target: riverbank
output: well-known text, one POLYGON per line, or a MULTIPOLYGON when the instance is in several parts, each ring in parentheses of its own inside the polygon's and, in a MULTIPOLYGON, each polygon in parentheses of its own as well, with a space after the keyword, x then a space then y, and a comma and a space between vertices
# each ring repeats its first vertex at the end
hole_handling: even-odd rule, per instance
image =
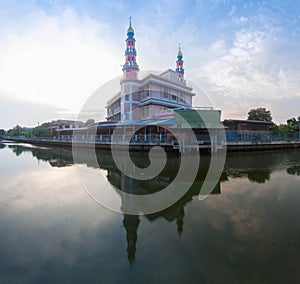
MULTIPOLYGON (((286 149, 300 149, 300 141, 266 141, 262 142, 258 141, 249 141, 245 142, 241 141, 237 141, 235 142, 227 142, 226 144, 220 145, 216 148, 219 150, 225 149, 229 152, 240 152, 263 151, 286 149)), ((96 149, 111 150, 111 142, 99 141, 92 140, 82 141, 71 141, 73 140, 66 141, 38 138, 7 137, 2 137, 2 139, 16 142, 25 143, 29 143, 35 145, 50 146, 54 146, 71 147, 73 146, 86 148, 95 147, 96 149)), ((190 151, 191 149, 189 145, 185 145, 184 148, 174 141, 164 142, 149 141, 149 142, 130 143, 130 151, 148 151, 154 146, 159 146, 163 147, 166 151, 171 152, 185 151, 190 151)), ((211 152, 211 145, 206 143, 199 143, 199 150, 204 151, 211 152)), ((120 150, 127 148, 126 144, 118 143, 120 150)))

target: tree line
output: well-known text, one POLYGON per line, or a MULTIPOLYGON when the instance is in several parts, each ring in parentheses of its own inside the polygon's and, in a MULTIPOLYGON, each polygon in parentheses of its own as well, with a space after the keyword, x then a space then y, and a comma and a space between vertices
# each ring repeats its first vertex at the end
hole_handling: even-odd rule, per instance
MULTIPOLYGON (((281 124, 277 125, 275 123, 271 131, 274 132, 283 134, 286 136, 293 137, 299 134, 300 128, 300 116, 298 116, 298 118, 293 117, 288 119, 285 124, 281 124)), ((247 120, 264 121, 268 122, 272 122, 273 118, 272 119, 271 111, 266 109, 267 108, 253 108, 255 109, 250 109, 247 120)))
MULTIPOLYGON (((5 132, 4 134, 8 136, 19 136, 28 138, 33 137, 46 138, 50 138, 54 136, 55 134, 51 129, 51 122, 46 122, 42 124, 35 127, 29 128, 31 127, 23 127, 19 125, 17 125, 10 129, 5 132)), ((88 119, 84 124, 84 126, 86 126, 95 123, 94 119, 88 119)))

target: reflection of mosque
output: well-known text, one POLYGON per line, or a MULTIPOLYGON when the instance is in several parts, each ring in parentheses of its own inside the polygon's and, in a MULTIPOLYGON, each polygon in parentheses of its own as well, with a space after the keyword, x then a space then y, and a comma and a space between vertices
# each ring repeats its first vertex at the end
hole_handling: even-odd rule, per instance
POLYGON ((138 227, 140 222, 140 219, 138 215, 132 215, 124 214, 123 225, 126 230, 127 249, 128 259, 131 264, 135 259, 137 236, 138 227))
MULTIPOLYGON (((239 155, 234 154, 227 157, 226 163, 220 180, 211 194, 221 194, 220 182, 226 181, 229 178, 248 178, 250 181, 262 183, 267 181, 271 173, 279 168, 286 170, 288 174, 299 175, 300 169, 299 161, 300 159, 300 152, 289 152, 261 153, 259 156, 252 153, 239 155)), ((169 156, 165 167, 161 173, 153 179, 144 181, 140 181, 132 179, 123 174, 116 166, 110 152, 108 151, 101 151, 97 152, 97 162, 92 158, 94 152, 87 149, 82 149, 79 156, 76 158, 76 162, 85 164, 89 167, 99 168, 107 170, 107 180, 116 188, 122 191, 135 194, 149 194, 161 190, 174 179, 180 166, 178 156, 174 155, 169 156)), ((185 207, 194 197, 199 195, 206 173, 210 160, 210 156, 201 156, 201 165, 203 165, 197 176, 193 185, 184 196, 171 206, 162 211, 147 215, 142 218, 146 218, 151 222, 159 218, 163 218, 169 222, 176 222, 178 235, 181 236, 184 232, 184 227, 185 207)), ((36 159, 49 162, 54 167, 60 167, 69 166, 73 164, 72 150, 67 148, 41 148, 15 144, 4 144, 0 143, 0 149, 7 146, 17 155, 24 153, 31 153, 36 159)), ((138 236, 138 228, 141 221, 140 216, 124 214, 123 223, 126 233, 128 259, 131 264, 134 261, 138 236)), ((139 167, 145 167, 150 163, 147 158, 147 154, 137 153, 132 155, 133 160, 139 167)))
MULTIPOLYGON (((83 149, 76 158, 76 162, 85 164, 89 167, 99 168, 107 170, 107 180, 116 188, 122 191, 135 194, 149 194, 161 190, 171 183, 177 174, 180 165, 180 161, 176 155, 172 154, 168 157, 166 165, 160 174, 154 178, 150 180, 141 181, 130 178, 120 171, 116 166, 110 151, 105 151, 97 152, 97 164, 93 158, 94 152, 88 149, 83 149)), ((184 207, 193 197, 199 194, 209 163, 210 156, 208 154, 201 163, 205 166, 198 174, 194 184, 184 196, 174 204, 165 210, 144 216, 151 222, 159 218, 163 218, 169 222, 176 222, 178 235, 182 236, 184 225, 184 207)), ((65 148, 51 148, 51 149, 32 147, 24 145, 13 144, 8 147, 17 155, 24 153, 31 153, 33 157, 43 161, 48 161, 54 167, 61 167, 73 165, 72 150, 65 148)), ((126 231, 127 249, 128 259, 131 264, 135 258, 136 246, 138 235, 138 229, 140 221, 140 216, 134 215, 124 214, 123 224, 126 231)), ((149 160, 147 154, 139 153, 131 155, 132 160, 140 167, 145 167, 149 165, 149 160)), ((213 192, 215 194, 220 194, 220 184, 219 181, 213 192)))
MULTIPOLYGON (((128 177, 121 172, 115 169, 109 169, 107 177, 109 182, 120 190, 137 194, 138 191, 142 191, 145 194, 153 192, 153 187, 157 190, 165 187, 172 181, 176 174, 178 165, 177 163, 178 159, 170 159, 170 163, 168 163, 163 171, 156 177, 152 180, 145 181, 143 182, 134 180, 128 177)), ((169 207, 161 211, 143 216, 151 222, 159 218, 163 218, 169 222, 176 222, 177 228, 177 233, 180 238, 183 233, 185 212, 184 208, 186 204, 192 200, 194 196, 198 196, 201 190, 207 168, 203 171, 199 171, 194 183, 187 193, 175 203, 169 207)), ((136 246, 138 236, 138 228, 141 220, 139 215, 124 214, 123 224, 126 231, 127 247, 128 261, 132 264, 135 258, 136 246)), ((221 194, 220 184, 220 181, 219 181, 211 194, 221 194)))

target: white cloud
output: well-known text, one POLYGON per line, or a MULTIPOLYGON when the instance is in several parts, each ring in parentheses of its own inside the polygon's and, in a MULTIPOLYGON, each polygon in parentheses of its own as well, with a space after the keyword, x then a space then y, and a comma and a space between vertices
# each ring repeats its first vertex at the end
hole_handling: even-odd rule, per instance
POLYGON ((197 75, 207 89, 207 92, 212 94, 212 97, 216 99, 218 104, 227 118, 245 118, 249 108, 263 106, 272 110, 274 114, 274 118, 278 117, 283 121, 292 114, 290 109, 280 109, 275 101, 300 96, 299 68, 297 74, 297 66, 290 66, 293 59, 299 57, 299 52, 295 51, 289 54, 283 49, 279 51, 276 46, 281 46, 285 47, 284 39, 273 39, 274 34, 272 28, 270 31, 262 30, 249 30, 243 29, 236 32, 234 41, 231 47, 226 48, 223 40, 219 40, 210 46, 208 53, 210 57, 202 67, 197 75), (211 56, 214 52, 215 56, 211 56))
MULTIPOLYGON (((292 39, 287 36, 279 18, 266 9, 266 5, 251 4, 247 9, 238 4, 232 5, 226 0, 215 0, 210 2, 197 1, 200 5, 186 7, 186 2, 180 1, 175 4, 171 1, 148 2, 142 8, 138 7, 133 16, 138 55, 137 60, 141 70, 175 68, 176 55, 179 41, 182 45, 187 79, 195 80, 211 97, 227 117, 245 117, 249 108, 255 105, 275 108, 275 100, 279 101, 284 97, 290 99, 299 96, 299 79, 300 67, 297 59, 300 55, 296 34, 292 39)), ((0 86, 2 94, 11 95, 24 101, 40 102, 59 108, 64 108, 67 112, 76 113, 92 93, 105 82, 122 74, 120 66, 124 60, 123 54, 125 43, 127 20, 117 24, 113 16, 109 20, 109 12, 104 24, 104 17, 99 21, 81 11, 77 13, 72 8, 62 7, 55 1, 60 8, 55 10, 52 16, 31 4, 29 14, 15 21, 11 18, 5 23, 0 17, 0 86)), ((107 11, 115 10, 114 15, 127 14, 128 8, 121 0, 106 4, 107 11)), ((277 117, 289 117, 288 108, 277 117)), ((105 99, 99 101, 99 107, 104 107, 106 102, 105 99)), ((199 106, 202 100, 195 100, 199 106)))
POLYGON ((120 74, 120 63, 123 59, 121 54, 109 37, 109 26, 94 20, 87 16, 80 20, 76 14, 71 8, 67 8, 60 14, 56 16, 50 16, 41 11, 37 11, 32 15, 31 26, 25 28, 18 27, 17 31, 8 29, 0 44, 0 76, 1 96, 10 94, 24 101, 33 101, 51 105, 74 112, 79 111, 85 100, 92 93, 104 82, 120 74))
POLYGON ((55 120, 59 117, 65 116, 66 109, 61 108, 52 105, 41 103, 25 100, 11 96, 3 95, 0 89, 0 96, 1 100, 0 109, 0 118, 1 124, 0 128, 8 129, 18 124, 22 126, 35 126, 45 121, 55 120))
POLYGON ((235 14, 237 9, 235 5, 234 4, 231 8, 231 9, 228 15, 231 17, 232 16, 235 14))
POLYGON ((248 18, 244 16, 241 16, 239 19, 241 23, 244 23, 248 21, 248 18))

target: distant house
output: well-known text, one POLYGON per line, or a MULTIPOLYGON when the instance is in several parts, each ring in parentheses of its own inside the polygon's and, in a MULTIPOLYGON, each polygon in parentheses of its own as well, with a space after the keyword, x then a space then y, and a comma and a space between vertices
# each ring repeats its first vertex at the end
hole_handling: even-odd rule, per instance
POLYGON ((84 123, 82 121, 70 120, 56 120, 51 122, 49 128, 52 132, 61 129, 69 129, 80 128, 84 126, 84 123))
POLYGON ((245 120, 238 120, 231 119, 222 121, 225 127, 226 131, 226 136, 227 142, 238 141, 250 142, 257 141, 268 141, 272 139, 271 130, 275 124, 272 122, 261 121, 245 120))
POLYGON ((274 125, 274 123, 272 122, 261 121, 247 120, 241 120, 229 119, 223 121, 223 125, 227 127, 226 130, 229 131, 270 131, 274 125))
POLYGON ((4 129, 0 129, 0 136, 6 135, 5 134, 5 130, 4 129))

